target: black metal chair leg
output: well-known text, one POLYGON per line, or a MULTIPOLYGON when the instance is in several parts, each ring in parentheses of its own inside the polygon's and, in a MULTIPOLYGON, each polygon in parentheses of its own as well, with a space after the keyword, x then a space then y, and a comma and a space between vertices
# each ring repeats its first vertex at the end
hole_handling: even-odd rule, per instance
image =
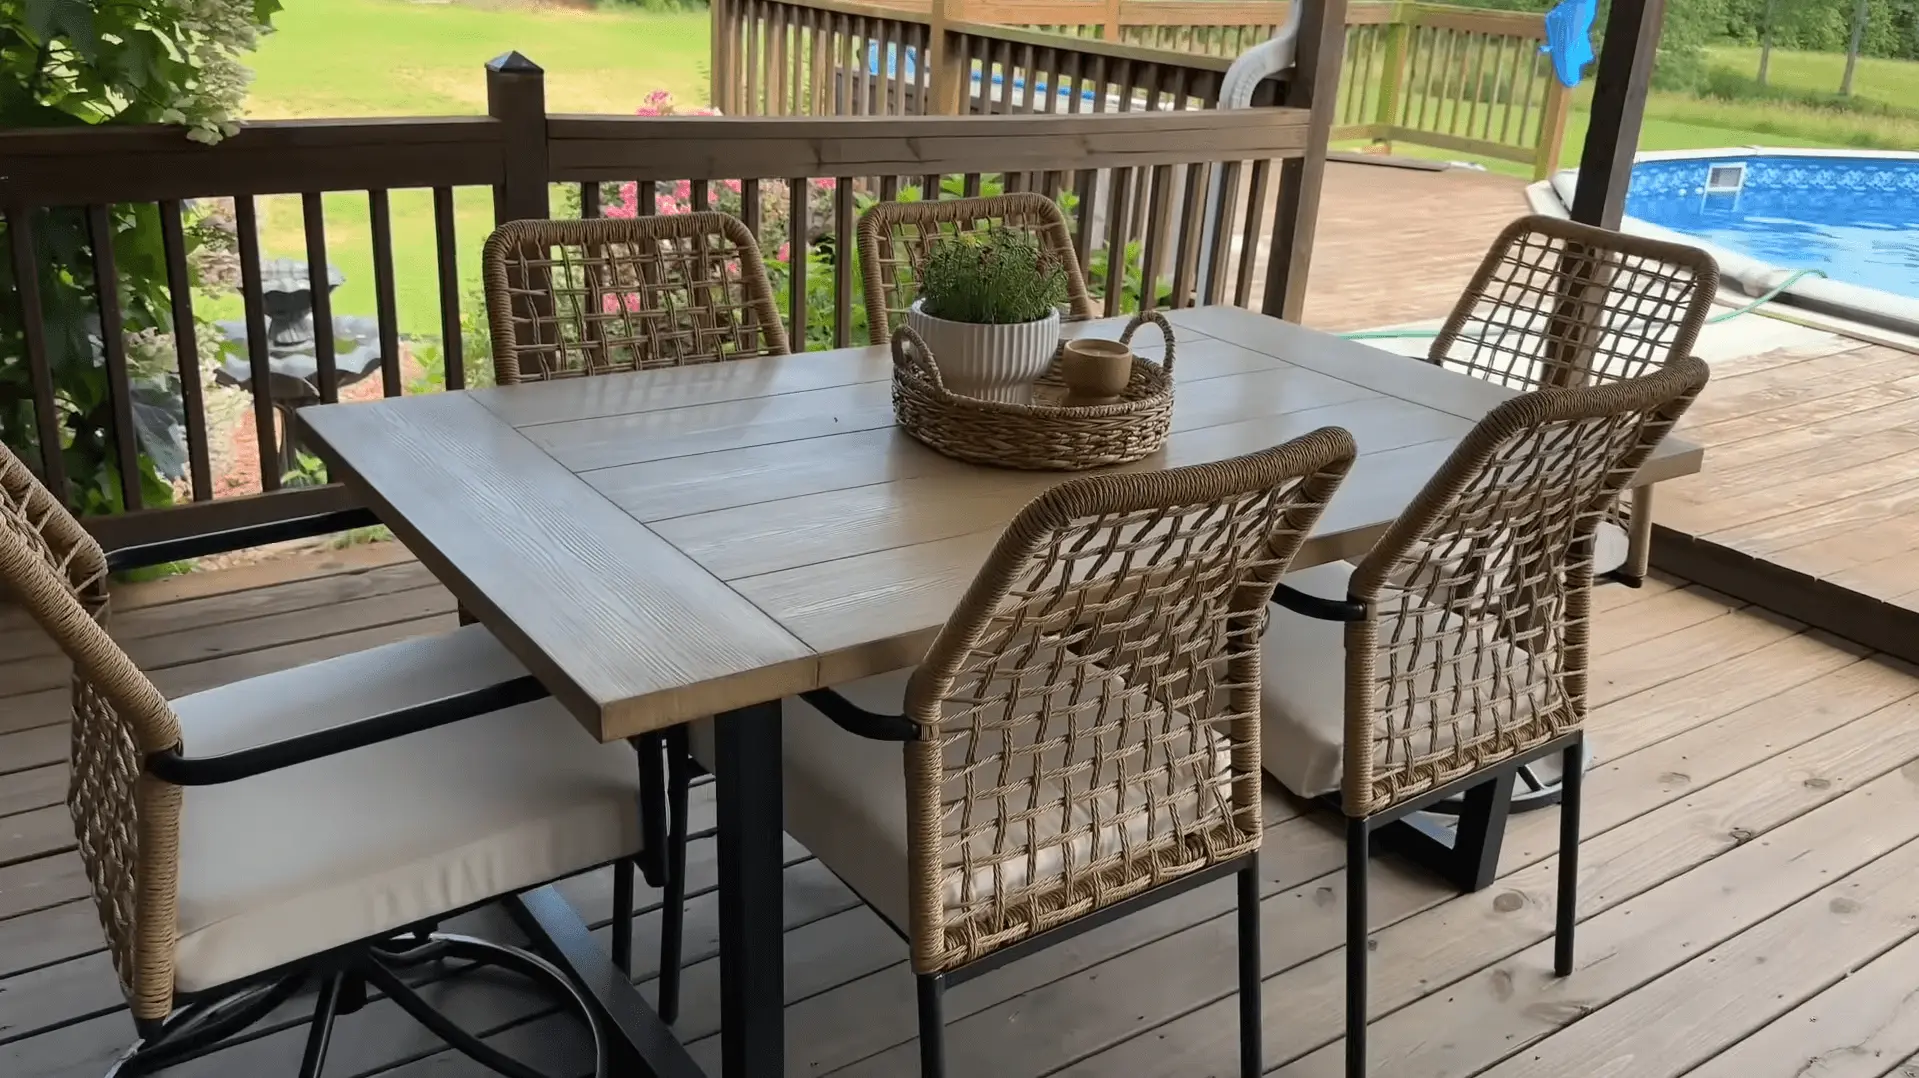
POLYGON ((919 1036, 922 1078, 944 1078, 945 1064, 943 1045, 943 1001, 944 979, 938 975, 920 975, 916 978, 918 992, 919 1036))
POLYGON ((1240 979, 1239 989, 1241 1036, 1241 1078, 1259 1078, 1263 1070, 1263 1044, 1261 990, 1260 881, 1257 861, 1238 871, 1239 953, 1240 979))
POLYGON ((320 1078, 325 1061, 335 1020, 339 1011, 347 976, 336 971, 323 979, 299 1073, 299 1078, 320 1078))
POLYGON ((668 1025, 676 1021, 680 1003, 681 971, 686 893, 686 866, 689 820, 689 793, 692 776, 687 733, 683 726, 668 730, 665 743, 668 805, 668 830, 664 850, 666 859, 662 913, 657 1013, 668 1025))
POLYGON ((635 737, 631 743, 636 751, 640 792, 640 810, 643 846, 638 862, 641 874, 649 886, 659 888, 665 885, 667 833, 666 808, 667 796, 663 762, 664 736, 658 732, 635 737))
POLYGON ((1349 818, 1347 822, 1347 889, 1346 976, 1346 1078, 1366 1078, 1368 912, 1369 833, 1365 819, 1349 818))
POLYGON ((207 1049, 260 1020, 291 997, 308 981, 307 973, 301 972, 213 1001, 184 1008, 163 1020, 135 1019, 135 1028, 141 1040, 111 1066, 104 1078, 131 1078, 166 1067, 207 1049))
POLYGON ((611 958, 615 967, 630 977, 632 967, 635 866, 631 860, 621 860, 614 865, 614 888, 612 918, 611 958))
POLYGON ((1578 849, 1580 838, 1580 803, 1583 780, 1583 738, 1564 750, 1565 773, 1560 811, 1560 846, 1555 938, 1555 974, 1563 978, 1573 972, 1575 960, 1574 945, 1577 910, 1578 849))

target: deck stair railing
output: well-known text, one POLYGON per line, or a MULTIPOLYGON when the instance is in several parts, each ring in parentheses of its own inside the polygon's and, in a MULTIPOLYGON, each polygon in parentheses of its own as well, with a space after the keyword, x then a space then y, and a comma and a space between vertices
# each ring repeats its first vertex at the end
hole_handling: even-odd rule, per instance
MULTIPOLYGON (((970 111, 1098 111, 1144 107, 1149 91, 1173 95, 1177 107, 1200 108, 1214 104, 1220 75, 1236 56, 1272 35, 1285 21, 1288 3, 1273 0, 713 0, 712 100, 729 115, 913 115, 970 111)), ((1362 140, 1385 149, 1401 143, 1531 165, 1536 179, 1557 171, 1568 97, 1541 51, 1545 27, 1542 15, 1408 2, 1349 4, 1333 140, 1362 140)))

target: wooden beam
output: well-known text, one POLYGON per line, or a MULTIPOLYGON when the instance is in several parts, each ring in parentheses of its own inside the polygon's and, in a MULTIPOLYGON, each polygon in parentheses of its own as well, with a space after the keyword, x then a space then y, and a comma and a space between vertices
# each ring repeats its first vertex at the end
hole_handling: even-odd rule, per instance
POLYGON ((689 117, 650 118, 555 116, 549 119, 552 181, 915 175, 985 171, 1024 172, 1292 158, 1325 144, 1309 135, 1312 116, 1304 109, 1268 108, 1223 112, 1207 110, 1065 115, 1033 114, 941 117, 735 118, 689 117))
POLYGON ((1346 0, 1325 0, 1305 8, 1299 33, 1296 64, 1282 103, 1291 108, 1307 110, 1311 118, 1305 154, 1283 162, 1262 306, 1264 313, 1296 322, 1302 320, 1329 138, 1334 123, 1345 39, 1346 0))
POLYGON ((1614 0, 1599 59, 1587 134, 1571 216, 1574 220, 1607 228, 1618 229, 1641 128, 1665 7, 1665 0, 1614 0))

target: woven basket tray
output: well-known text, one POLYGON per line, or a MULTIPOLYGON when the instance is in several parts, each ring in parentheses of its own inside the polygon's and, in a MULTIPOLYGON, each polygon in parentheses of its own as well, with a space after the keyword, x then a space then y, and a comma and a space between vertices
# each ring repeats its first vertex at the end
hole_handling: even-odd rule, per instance
POLYGON ((1158 326, 1165 339, 1165 360, 1157 364, 1135 356, 1130 384, 1116 403, 1086 407, 1060 405, 1067 392, 1057 364, 1035 383, 1035 404, 1002 403, 958 395, 946 388, 924 342, 909 327, 901 326, 893 335, 893 401, 897 424, 912 437, 944 455, 972 463, 1026 470, 1075 471, 1136 461, 1160 449, 1168 436, 1173 408, 1174 337, 1170 325, 1157 313, 1137 315, 1119 339, 1128 344, 1136 330, 1148 322, 1158 326))

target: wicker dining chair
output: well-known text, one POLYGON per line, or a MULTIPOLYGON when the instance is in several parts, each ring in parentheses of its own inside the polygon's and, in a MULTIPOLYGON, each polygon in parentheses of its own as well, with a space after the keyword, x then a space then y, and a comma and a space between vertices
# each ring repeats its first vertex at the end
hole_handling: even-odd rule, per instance
MULTIPOLYGON (((1258 846, 1262 837, 1258 642, 1268 616, 1267 598, 1344 477, 1355 453, 1349 433, 1330 427, 1261 453, 1206 465, 1071 479, 1034 500, 1012 521, 918 666, 786 701, 783 732, 785 828, 909 942, 919 1004, 921 1074, 945 1074, 942 998, 946 988, 1117 916, 1229 874, 1238 878, 1242 1074, 1261 1074, 1258 846)), ((694 730, 694 756, 710 766, 714 756, 710 723, 694 730)))
MULTIPOLYGON (((743 222, 725 213, 704 212, 619 219, 512 221, 495 230, 484 247, 483 264, 496 382, 505 385, 790 354, 789 344, 756 241, 743 222)), ((662 890, 663 916, 657 1010, 669 1024, 678 1017, 690 787, 695 780, 687 768, 684 728, 634 738, 643 781, 642 816, 646 844, 637 866, 647 883, 662 890)), ((613 954, 622 969, 631 969, 633 866, 616 869, 613 954)))
MULTIPOLYGON (((1642 376, 1677 356, 1691 356, 1718 289, 1719 270, 1713 257, 1697 247, 1633 236, 1549 216, 1531 215, 1512 222, 1497 237, 1429 349, 1429 362, 1520 390, 1607 383, 1642 376)), ((1637 587, 1649 570, 1654 489, 1649 485, 1634 489, 1630 501, 1610 512, 1596 539, 1596 575, 1637 587)))
POLYGON ((998 226, 1035 233, 1043 252, 1058 260, 1066 271, 1068 311, 1064 312, 1068 321, 1095 319, 1097 313, 1076 255, 1065 218, 1057 204, 1042 195, 1030 192, 956 200, 876 203, 862 214, 857 228, 864 303, 872 345, 885 345, 919 293, 915 274, 941 236, 982 233, 998 226))
POLYGON ((1358 564, 1334 563, 1288 576, 1275 591, 1276 610, 1263 647, 1264 767, 1296 795, 1312 798, 1335 795, 1347 819, 1347 1075, 1365 1075, 1367 892, 1369 856, 1374 834, 1428 860, 1469 890, 1491 881, 1517 768, 1559 754, 1565 774, 1561 815, 1555 971, 1568 976, 1573 963, 1583 728, 1587 712, 1588 647, 1595 534, 1609 506, 1704 387, 1709 371, 1701 360, 1684 356, 1645 376, 1583 387, 1532 391, 1497 406, 1466 436, 1386 534, 1358 564), (1463 792, 1467 806, 1447 846, 1409 816, 1463 792))
POLYGON ((790 353, 756 240, 741 221, 724 213, 703 212, 618 219, 511 221, 494 230, 483 250, 483 268, 496 381, 503 385, 790 353))
POLYGON ((219 1044, 272 1013, 310 982, 319 993, 299 1075, 318 1078, 336 1015, 356 1009, 374 987, 456 1049, 505 1074, 530 1073, 448 1019, 408 986, 400 972, 435 958, 474 961, 524 973, 572 1004, 592 1028, 602 1076, 608 1065, 599 1021, 579 990, 562 972, 531 952, 434 931, 441 920, 501 897, 634 856, 640 845, 631 761, 583 736, 576 721, 480 626, 408 640, 167 700, 108 634, 108 573, 129 563, 107 555, 12 453, 0 447, 0 586, 38 623, 74 665, 68 806, 112 964, 134 1019, 138 1040, 109 1070, 110 1078, 149 1073, 219 1044))

